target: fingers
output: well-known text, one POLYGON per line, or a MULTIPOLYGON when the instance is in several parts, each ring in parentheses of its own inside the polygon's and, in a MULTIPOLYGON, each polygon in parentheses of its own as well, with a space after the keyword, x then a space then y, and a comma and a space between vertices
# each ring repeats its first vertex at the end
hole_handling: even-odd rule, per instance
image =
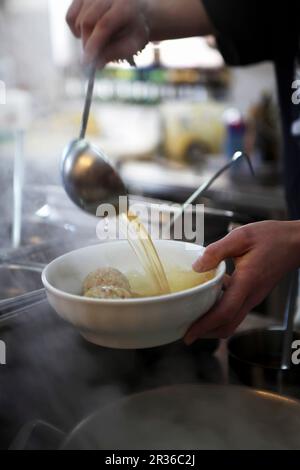
POLYGON ((232 277, 229 286, 222 297, 214 307, 202 318, 195 323, 187 333, 185 337, 185 343, 188 345, 192 344, 196 339, 201 338, 213 331, 226 327, 233 322, 238 322, 239 318, 238 316, 251 293, 253 288, 253 284, 252 280, 236 272, 232 277))
POLYGON ((232 258, 243 255, 250 248, 249 237, 247 230, 243 229, 237 229, 232 232, 224 238, 208 246, 201 257, 194 263, 193 267, 195 271, 200 272, 204 272, 216 268, 219 263, 223 260, 228 258, 232 258))
POLYGON ((66 16, 66 20, 73 34, 78 38, 79 38, 81 33, 77 26, 76 25, 76 21, 83 5, 83 0, 74 0, 69 9, 66 16))
POLYGON ((111 37, 115 34, 119 33, 122 28, 127 25, 130 19, 130 10, 126 9, 125 8, 121 15, 118 10, 114 9, 110 9, 104 16, 102 16, 95 26, 94 30, 86 42, 84 60, 87 64, 91 62, 99 56, 101 55, 105 46, 108 42, 111 37))
POLYGON ((111 3, 106 0, 102 0, 101 2, 91 1, 89 5, 84 9, 82 9, 77 19, 77 26, 80 31, 80 35, 82 39, 84 48, 87 42, 95 27, 99 20, 109 11, 111 7, 111 3))
POLYGON ((252 309, 252 303, 247 300, 235 319, 231 322, 224 326, 222 326, 213 330, 209 332, 203 336, 203 339, 225 339, 231 336, 242 322, 246 316, 252 309))
POLYGON ((148 41, 146 34, 141 25, 136 25, 138 26, 130 28, 130 35, 128 34, 127 29, 121 37, 107 46, 104 51, 104 57, 106 62, 122 59, 126 60, 136 54, 140 50, 144 48, 148 41))
POLYGON ((77 37, 81 37, 84 48, 84 63, 89 64, 95 60, 99 60, 99 67, 112 60, 127 59, 143 49, 149 40, 149 30, 144 16, 135 3, 126 1, 122 2, 107 0, 74 0, 67 14, 67 21, 72 31, 77 37))
POLYGON ((197 338, 210 337, 228 337, 244 318, 246 314, 263 300, 279 281, 283 274, 291 268, 294 257, 288 255, 295 252, 291 248, 289 233, 290 227, 289 223, 262 222, 241 228, 234 231, 222 240, 209 246, 201 259, 195 263, 195 270, 206 271, 211 269, 223 259, 230 257, 234 258, 235 270, 230 282, 225 281, 225 291, 222 298, 204 317, 200 319, 190 328, 185 337, 185 342, 191 345, 197 338))

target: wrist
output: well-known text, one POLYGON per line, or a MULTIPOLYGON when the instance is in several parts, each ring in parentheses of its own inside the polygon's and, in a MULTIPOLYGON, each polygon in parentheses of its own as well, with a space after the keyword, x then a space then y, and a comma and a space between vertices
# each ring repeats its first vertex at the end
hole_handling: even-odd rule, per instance
POLYGON ((149 40, 153 42, 154 41, 159 41, 164 39, 163 37, 164 33, 162 29, 161 24, 163 22, 162 13, 161 0, 140 0, 142 13, 144 17, 146 26, 148 30, 149 34, 149 40))
POLYGON ((149 35, 150 41, 160 41, 168 39, 172 39, 195 36, 200 36, 213 34, 214 30, 201 0, 140 0, 141 9, 145 19, 146 24, 149 30, 149 35))

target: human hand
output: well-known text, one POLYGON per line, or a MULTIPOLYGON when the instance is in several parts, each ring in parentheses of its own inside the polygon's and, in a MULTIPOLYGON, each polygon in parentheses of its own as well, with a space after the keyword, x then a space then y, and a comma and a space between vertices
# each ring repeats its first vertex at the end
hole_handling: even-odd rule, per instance
POLYGON ((90 63, 98 59, 98 66, 102 67, 107 63, 111 61, 128 59, 144 48, 149 40, 149 29, 147 24, 143 1, 139 0, 74 0, 67 14, 67 22, 72 32, 77 38, 81 38, 84 49, 84 63, 90 63))
POLYGON ((224 294, 213 308, 190 328, 185 337, 186 344, 192 344, 197 338, 225 338, 231 335, 249 312, 264 299, 286 273, 300 266, 300 222, 287 222, 267 221, 248 225, 237 229, 223 239, 207 247, 202 257, 195 262, 194 269, 198 272, 204 272, 215 268, 222 260, 233 258, 235 265, 235 270, 232 276, 225 279, 224 294))

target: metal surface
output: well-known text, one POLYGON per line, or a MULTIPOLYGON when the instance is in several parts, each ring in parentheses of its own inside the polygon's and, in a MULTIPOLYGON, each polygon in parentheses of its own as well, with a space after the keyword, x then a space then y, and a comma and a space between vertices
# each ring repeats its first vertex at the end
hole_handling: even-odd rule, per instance
POLYGON ((284 322, 284 329, 283 346, 281 364, 281 368, 284 370, 289 369, 291 364, 291 348, 293 337, 293 333, 294 321, 297 309, 298 287, 298 270, 293 273, 289 290, 288 299, 286 307, 284 322))
POLYGON ((106 156, 98 149, 84 140, 75 140, 65 150, 63 155, 62 170, 62 179, 64 187, 69 197, 78 207, 95 216, 98 208, 103 203, 113 205, 118 213, 119 207, 119 196, 127 196, 127 191, 123 182, 115 169, 111 164, 106 156))
POLYGON ((65 437, 64 433, 55 427, 47 423, 40 420, 35 420, 28 423, 23 427, 20 430, 15 438, 11 444, 9 448, 10 451, 15 450, 34 450, 38 447, 42 447, 44 451, 45 450, 50 450, 58 448, 65 437))
POLYGON ((96 63, 93 63, 90 67, 89 74, 87 91, 82 118, 81 128, 79 136, 79 140, 81 140, 85 138, 89 117, 92 101, 93 95, 94 85, 97 67, 96 69, 96 63))
POLYGON ((76 236, 72 233, 66 233, 57 238, 53 237, 51 242, 35 245, 25 246, 17 250, 12 251, 5 256, 2 261, 5 263, 15 263, 13 264, 36 266, 42 269, 50 262, 56 258, 70 251, 97 243, 99 241, 95 238, 89 238, 76 232, 76 236))
POLYGON ((173 227, 176 221, 189 206, 193 204, 203 196, 203 195, 220 176, 229 169, 237 162, 244 158, 247 162, 252 176, 254 176, 254 172, 251 161, 249 157, 246 153, 238 151, 233 156, 230 162, 226 164, 221 168, 211 177, 206 181, 186 200, 178 214, 172 219, 171 227, 173 227))
POLYGON ((15 253, 18 253, 26 248, 29 249, 33 247, 38 248, 46 244, 55 242, 59 243, 68 237, 70 238, 81 235, 77 231, 74 225, 68 224, 63 221, 60 223, 52 223, 45 221, 37 221, 32 218, 24 218, 22 222, 21 239, 21 245, 16 249, 13 248, 10 241, 13 228, 9 223, 3 224, 0 251, 0 261, 7 259, 15 253))
POLYGON ((123 196, 127 195, 127 191, 123 182, 115 169, 109 161, 106 155, 97 148, 89 143, 84 139, 87 127, 92 99, 96 70, 96 66, 94 65, 90 68, 88 85, 79 138, 71 142, 64 151, 61 169, 63 185, 70 199, 79 207, 92 215, 96 215, 97 209, 102 203, 110 204, 114 206, 117 212, 119 208, 119 196, 123 196))
POLYGON ((74 226, 69 224, 60 223, 60 224, 57 223, 37 222, 25 220, 23 222, 21 237, 21 246, 36 246, 56 240, 58 241, 63 239, 68 236, 72 236, 76 230, 74 226))
POLYGON ((45 300, 46 300, 46 291, 42 288, 19 296, 15 298, 0 301, 0 317, 1 321, 8 320, 6 319, 11 319, 20 313, 20 311, 32 306, 45 300))
MULTIPOLYGON (((266 329, 256 329, 234 335, 228 342, 229 364, 232 370, 231 379, 252 387, 273 391, 300 398, 300 375, 299 366, 295 366, 291 365, 290 369, 282 370, 281 366, 284 337, 284 331, 282 327, 275 327, 266 329)), ((294 331, 292 340, 300 340, 300 333, 294 331)), ((293 351, 290 348, 290 358, 293 351)))
MULTIPOLYGON (((180 167, 163 160, 126 162, 122 164, 120 172, 122 177, 128 188, 130 193, 182 203, 202 184, 218 170, 228 160, 223 156, 211 156, 202 167, 180 167)), ((261 219, 270 218, 282 220, 286 215, 286 207, 283 188, 279 185, 273 186, 262 185, 257 178, 252 178, 247 182, 239 182, 232 179, 232 172, 225 173, 207 190, 206 195, 217 207, 246 213, 261 219)))
POLYGON ((247 385, 253 386, 288 394, 294 395, 300 398, 300 393, 298 390, 300 383, 300 374, 298 368, 291 364, 292 351, 292 341, 300 338, 300 334, 294 331, 294 320, 297 308, 298 286, 298 271, 294 271, 291 276, 289 290, 284 317, 284 323, 282 327, 254 330, 244 333, 234 335, 228 343, 229 359, 230 364, 235 374, 247 385))
POLYGON ((7 346, 7 367, 0 367, 1 382, 0 405, 0 422, 6 424, 0 427, 0 448, 8 448, 22 426, 26 423, 39 419, 53 424, 61 430, 71 430, 85 417, 95 410, 114 402, 120 398, 141 391, 174 384, 193 383, 224 383, 224 374, 222 365, 212 353, 219 342, 212 340, 199 341, 190 349, 181 342, 158 348, 140 351, 114 350, 93 346, 82 339, 78 333, 54 313, 46 300, 21 311, 19 315, 2 320, 0 315, 0 338, 7 346))
MULTIPOLYGON (((198 341, 189 349, 181 342, 164 347, 140 351, 114 351, 93 346, 83 341, 75 331, 57 317, 46 301, 27 309, 12 319, 0 320, 0 337, 9 347, 9 366, 1 368, 0 421, 6 425, 0 427, 0 448, 8 448, 21 428, 27 430, 30 423, 39 419, 53 424, 61 430, 72 430, 85 417, 109 404, 117 403, 120 398, 143 391, 172 385, 213 383, 221 385, 227 382, 227 356, 224 343, 215 356, 213 353, 219 342, 210 340, 198 341)), ((31 449, 58 449, 56 436, 45 434, 46 428, 38 426, 26 446, 31 449)), ((249 315, 245 322, 245 327, 265 325, 265 320, 249 315)), ((231 426, 235 426, 235 416, 240 413, 238 405, 228 420, 231 426)), ((221 386, 222 395, 218 406, 226 407, 226 394, 221 386)), ((187 405, 184 402, 183 413, 187 405)), ((287 431, 287 439, 291 431, 287 431)), ((222 432, 221 439, 226 435, 222 432)), ((24 446, 24 441, 18 446, 24 446)))
MULTIPOLYGON (((235 212, 216 209, 208 207, 204 207, 204 235, 205 245, 212 243, 227 235, 231 229, 231 227, 243 225, 257 221, 246 215, 235 212)), ((142 215, 148 213, 152 207, 159 206, 159 209, 161 216, 158 221, 153 220, 153 226, 156 222, 159 226, 156 233, 164 233, 164 231, 170 232, 171 238, 174 235, 173 230, 170 230, 169 224, 173 214, 175 214, 171 227, 183 212, 179 205, 175 206, 171 201, 164 201, 156 199, 132 197, 131 200, 147 210, 141 212, 140 219, 146 226, 149 220, 142 215)), ((197 209, 194 205, 191 210, 192 230, 195 232, 197 228, 197 209)), ((184 237, 185 233, 184 226, 182 226, 182 230, 179 232, 183 241, 196 241, 194 240, 186 240, 184 237)), ((182 224, 184 224, 184 220, 182 220, 182 224)))
POLYGON ((35 291, 43 287, 41 280, 41 273, 42 269, 38 266, 11 264, 0 265, 0 311, 1 309, 1 300, 15 298, 23 295, 27 293, 35 291))
POLYGON ((66 440, 62 447, 63 449, 144 450, 155 450, 170 449, 174 450, 203 449, 224 450, 265 449, 300 449, 300 403, 296 401, 268 393, 231 386, 199 385, 182 385, 147 392, 124 399, 94 414, 80 424, 66 440))

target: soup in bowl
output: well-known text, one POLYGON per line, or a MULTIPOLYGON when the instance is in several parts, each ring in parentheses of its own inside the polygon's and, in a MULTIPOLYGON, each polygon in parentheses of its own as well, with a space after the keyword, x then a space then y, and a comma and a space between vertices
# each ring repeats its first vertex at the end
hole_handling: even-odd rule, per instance
POLYGON ((201 274, 192 273, 192 263, 203 254, 204 248, 198 245, 177 241, 157 240, 155 245, 169 281, 170 293, 159 294, 151 284, 127 241, 117 241, 95 245, 67 253, 50 263, 43 271, 42 278, 50 304, 61 317, 75 326, 88 341, 104 347, 128 349, 148 348, 167 344, 182 338, 192 324, 212 307, 219 297, 225 272, 225 265, 223 261, 213 272, 201 274), (130 289, 123 284, 121 288, 130 291, 130 295, 99 298, 85 296, 84 287, 90 274, 111 268, 125 277, 129 283, 130 289))

